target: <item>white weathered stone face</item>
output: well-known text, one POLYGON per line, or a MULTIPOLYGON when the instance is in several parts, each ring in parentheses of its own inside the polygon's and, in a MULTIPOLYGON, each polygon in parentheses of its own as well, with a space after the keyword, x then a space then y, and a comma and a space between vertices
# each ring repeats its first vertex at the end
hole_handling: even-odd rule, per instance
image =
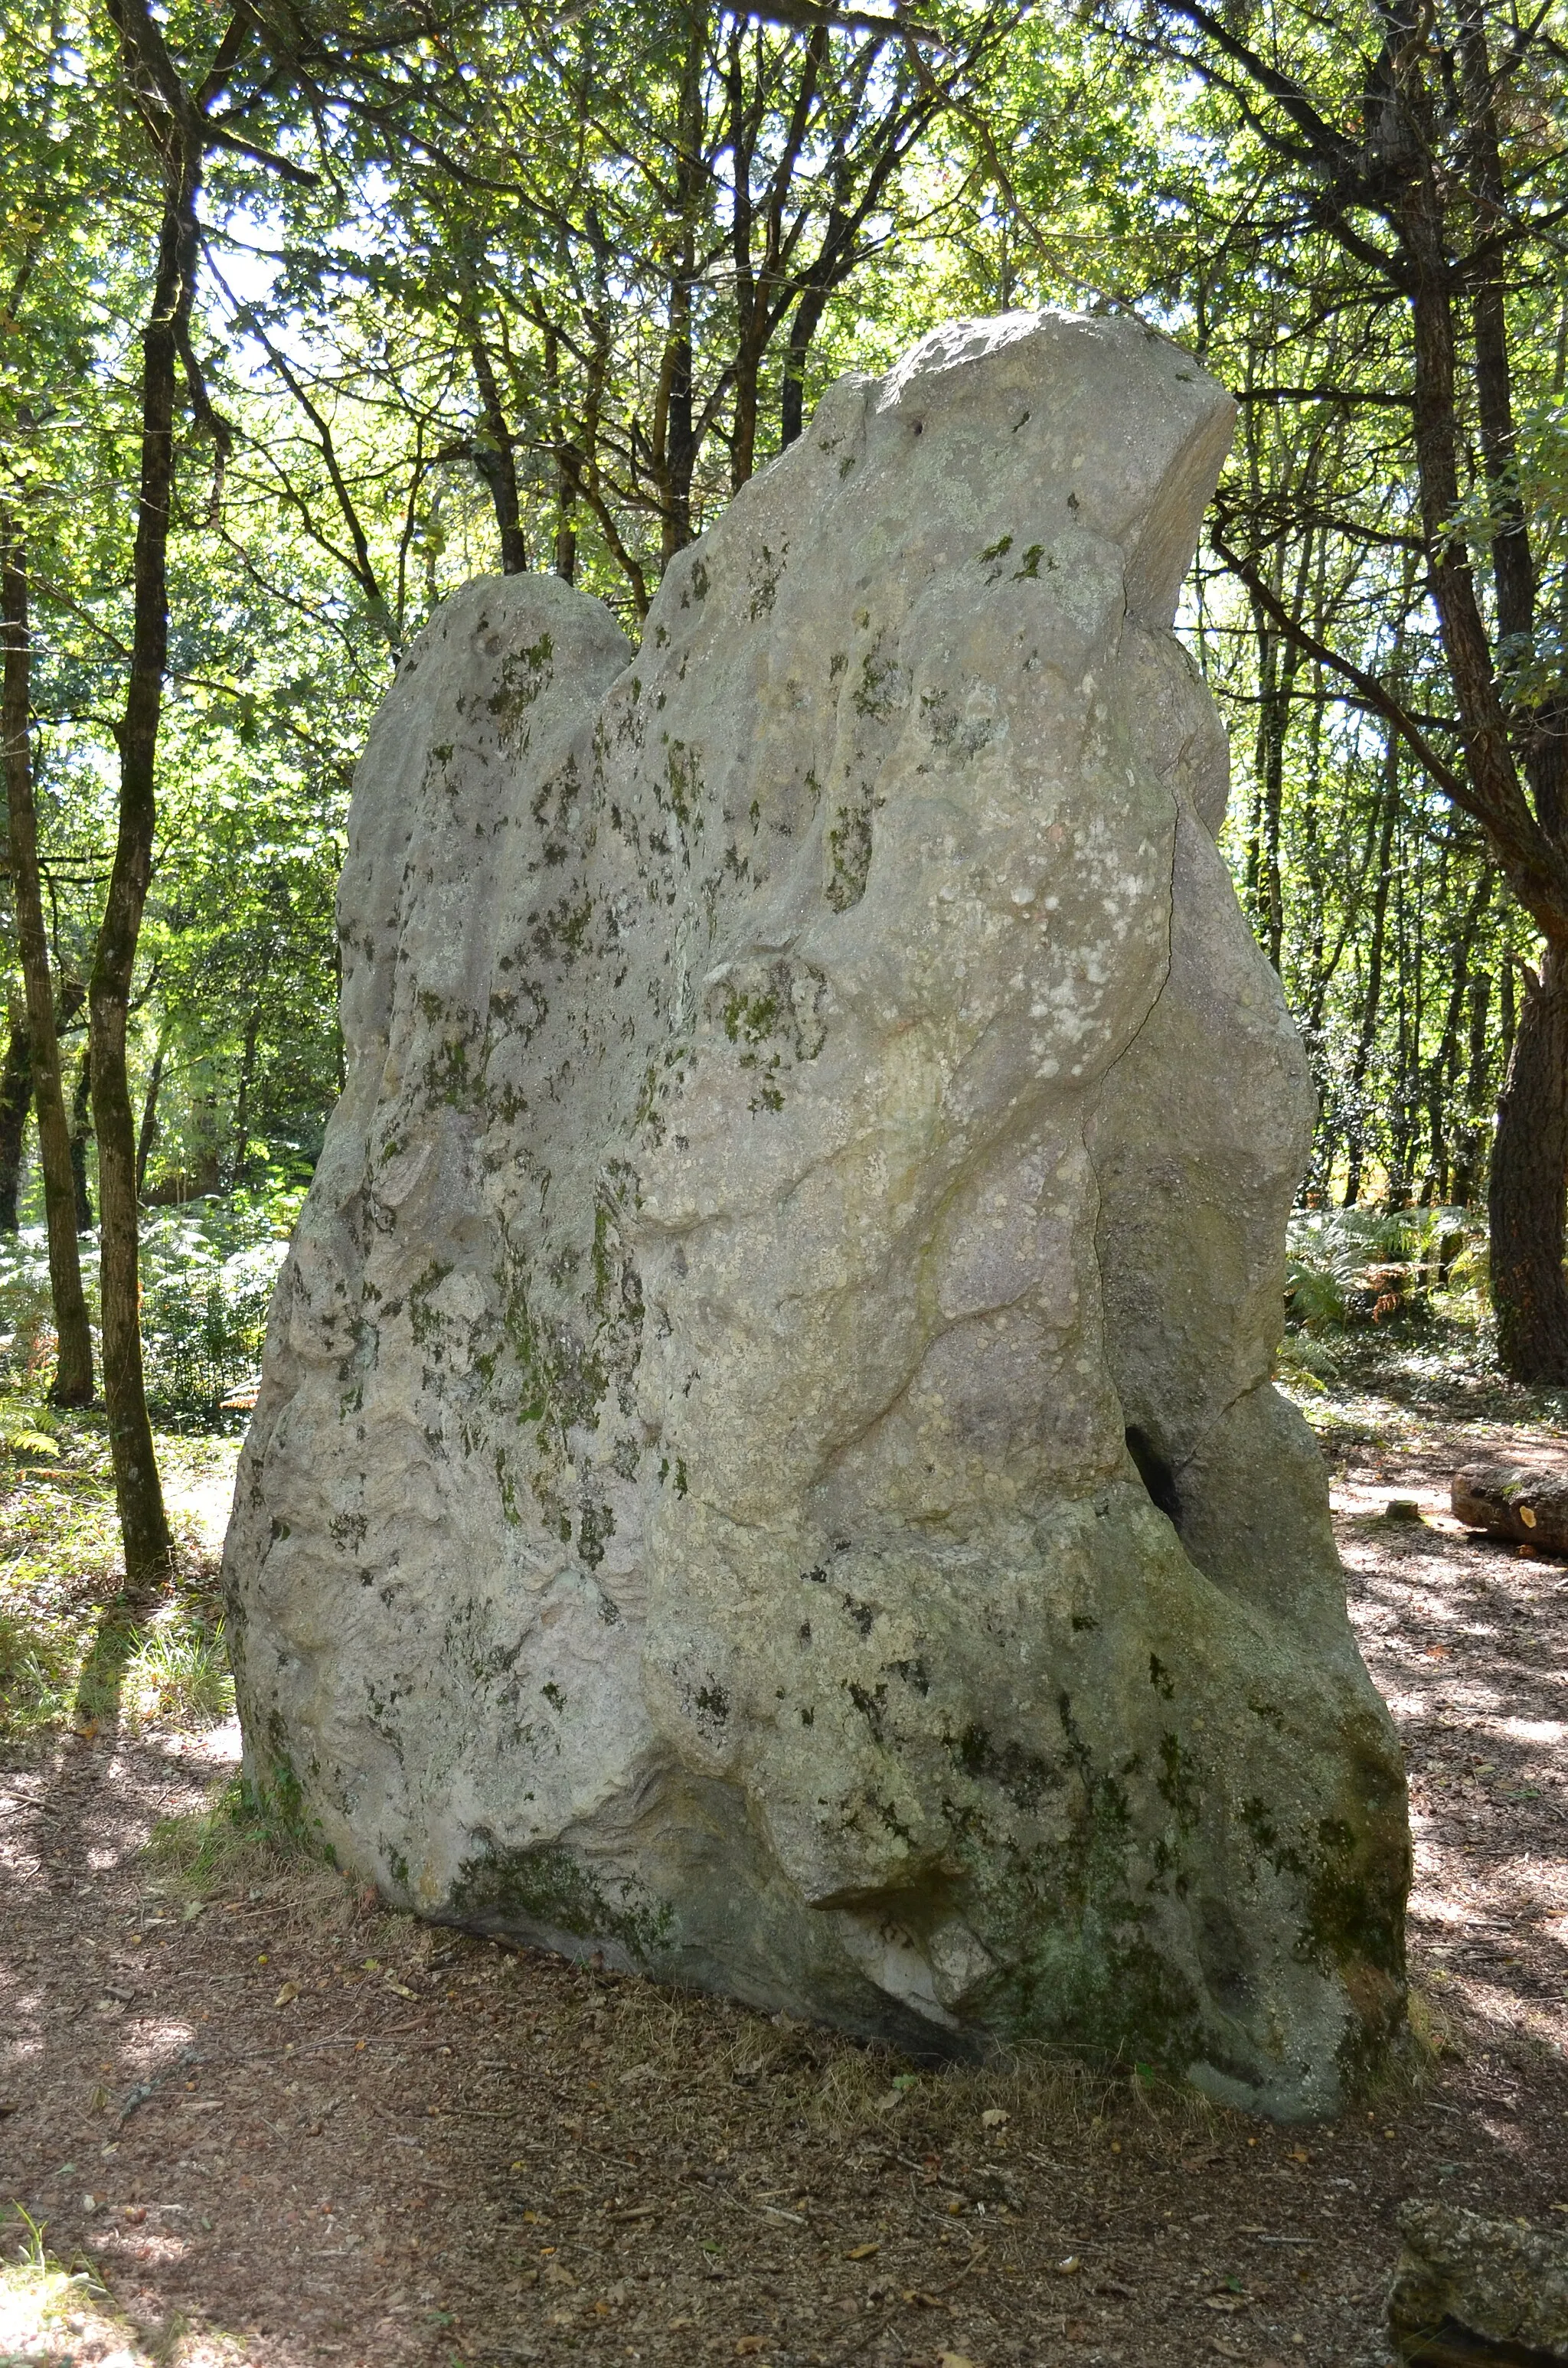
POLYGON ((279 1289, 226 1558, 250 1774, 406 1904, 930 2048, 1040 2036, 1179 2066, 1219 2096, 1283 2113, 1333 2109, 1346 2074, 1399 2021, 1407 1840, 1398 1748, 1352 1643, 1313 1442, 1267 1380, 1279 1326, 1283 1228, 1312 1114, 1302 1053, 1214 848, 1227 774, 1223 733, 1169 620, 1233 419, 1230 400, 1185 354, 1135 322, 1022 313, 935 331, 884 380, 850 379, 666 576, 635 658, 603 608, 551 577, 482 578, 443 608, 401 670, 361 764, 340 902, 349 1076, 279 1289))

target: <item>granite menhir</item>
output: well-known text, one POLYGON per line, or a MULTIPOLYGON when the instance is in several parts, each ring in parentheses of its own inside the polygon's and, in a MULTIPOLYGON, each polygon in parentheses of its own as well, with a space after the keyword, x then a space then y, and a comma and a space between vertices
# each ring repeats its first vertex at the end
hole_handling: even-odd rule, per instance
POLYGON ((1402 2029, 1408 1837, 1400 1751, 1352 1640, 1314 1442, 1268 1379, 1280 1326, 1283 1226, 1307 1148, 1312 1102, 1301 1045, 1215 849, 1228 770, 1223 731, 1171 620, 1233 417, 1230 397, 1179 348, 1132 319, 1022 313, 937 328, 882 379, 851 375, 665 575, 635 654, 603 605, 548 575, 480 578, 441 607, 399 670, 359 767, 340 904, 348 1078, 279 1284, 224 1565, 250 1782, 394 1900, 425 1915, 605 1959, 935 2054, 1044 2040, 1173 2067, 1220 2099, 1284 2116, 1335 2111, 1356 2070, 1402 2029))

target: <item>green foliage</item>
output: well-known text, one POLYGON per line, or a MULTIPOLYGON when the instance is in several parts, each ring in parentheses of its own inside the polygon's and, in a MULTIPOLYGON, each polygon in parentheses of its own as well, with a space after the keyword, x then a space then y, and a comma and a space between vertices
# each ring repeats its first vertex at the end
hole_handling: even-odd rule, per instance
POLYGON ((193 1727, 230 1714, 233 1703, 210 1543, 183 1499, 203 1489, 215 1510, 230 1486, 234 1450, 230 1441, 163 1434, 158 1457, 175 1501, 179 1574, 163 1600, 152 1604, 126 1598, 104 1417, 97 1412, 60 1414, 33 1398, 0 1395, 0 1738, 17 1740, 69 1721, 82 1730, 112 1725, 193 1727), (34 1441, 51 1440, 47 1462, 34 1441))
POLYGON ((62 1721, 72 1710, 79 1669, 85 1657, 87 1638, 8 1583, 0 1594, 0 1736, 14 1740, 62 1721))
POLYGON ((105 1621, 104 1608, 119 1595, 118 1537, 105 1443, 93 1424, 55 1417, 38 1399, 0 1396, 0 1735, 16 1738, 63 1720, 74 1711, 79 1683, 105 1621), (50 1463, 45 1467, 34 1441, 48 1436, 51 1441, 50 1463))
MULTIPOLYGON (((1131 309, 1180 337, 1244 398, 1215 519, 1292 618, 1395 692, 1450 764, 1464 758, 1425 560, 1411 431, 1414 349, 1407 305, 1375 261, 1386 218, 1340 239, 1266 93, 1236 106, 1257 12, 1227 16, 1223 72, 1190 17, 1156 5, 995 16, 937 0, 919 13, 928 46, 888 17, 797 27, 699 6, 406 13, 374 0, 346 14, 307 9, 287 39, 253 14, 206 168, 197 328, 183 381, 169 557, 173 627, 159 762, 160 835, 131 1012, 132 1079, 144 1102, 147 1196, 202 1209, 149 1221, 144 1277, 150 1385, 165 1419, 212 1421, 256 1370, 272 1246, 217 1212, 266 1177, 308 1178, 342 1076, 334 901, 354 763, 391 674, 442 597, 502 559, 506 484, 517 509, 506 564, 554 568, 637 623, 665 564, 779 446, 839 370, 881 367, 937 318, 1048 302, 1131 309)), ((1479 837, 1363 695, 1279 632, 1255 593, 1212 554, 1199 565, 1184 618, 1231 727, 1236 787, 1222 847, 1307 1043, 1320 1093, 1313 1199, 1479 1202, 1533 933, 1479 837)), ((137 340, 149 290, 159 172, 109 21, 76 1, 48 13, 1 0, 0 495, 28 548, 35 617, 33 753, 61 988, 85 975, 111 855, 135 516, 137 340)), ((1510 204, 1506 321, 1517 446, 1501 474, 1473 461, 1458 511, 1492 631, 1494 545, 1516 501, 1529 530, 1540 595, 1533 630, 1494 654, 1511 698, 1544 699, 1562 684, 1568 507, 1561 261, 1547 204, 1562 95, 1561 52, 1483 7, 1476 20, 1510 59, 1498 139, 1510 204)), ((1472 1304, 1485 1270, 1471 1228, 1458 1256, 1318 1227, 1293 1250, 1290 1301, 1298 1358, 1386 1301, 1472 1304)), ((1267 17, 1268 56, 1358 138, 1369 71, 1364 11, 1289 6, 1267 17)), ((51 1326, 38 1237, 0 1247, 0 1380, 36 1397, 49 1374, 51 1326)), ((156 11, 174 69, 199 89, 223 32, 201 0, 156 11)), ((1434 117, 1459 233, 1474 155, 1451 72, 1434 117)), ((852 896, 873 855, 853 817, 835 832, 835 901, 852 896)), ((1447 6, 1423 18, 1418 45, 1437 92, 1458 20, 1447 6)), ((1457 393, 1465 452, 1484 442, 1468 346, 1457 393)), ((81 1076, 81 1014, 64 1034, 68 1087, 81 1076)))
MULTIPOLYGON (((144 1215, 142 1248, 143 1345, 149 1403, 169 1423, 222 1428, 226 1413, 242 1414, 258 1376, 268 1305, 303 1188, 293 1186, 204 1199, 144 1215), (243 1403, 225 1410, 230 1396, 243 1403)), ((32 1389, 34 1446, 49 1452, 53 1419, 40 1402, 52 1367, 53 1343, 46 1242, 42 1227, 28 1227, 14 1237, 0 1236, 0 1379, 12 1389, 32 1389)), ((97 1238, 83 1238, 83 1276, 93 1320, 97 1320, 97 1238)), ((24 1420, 21 1407, 8 1418, 0 1399, 0 1422, 24 1420)))
POLYGON ((111 2351, 129 2361, 135 2340, 95 2268, 78 2255, 69 2268, 48 2250, 46 2224, 35 2218, 20 2202, 9 2199, 0 2206, 0 2340, 6 2343, 0 2368, 71 2368, 77 2359, 106 2357, 111 2351), (20 2341, 23 2351, 10 2351, 12 2341, 20 2341))
POLYGON ((122 1701, 131 1724, 196 1727, 223 1720, 233 1713, 234 1693, 222 1619, 204 1616, 209 1607, 194 1605, 187 1600, 170 1606, 144 1626, 126 1663, 122 1701))
POLYGON ((231 1395, 247 1400, 258 1377, 267 1312, 301 1193, 297 1189, 281 1197, 237 1194, 161 1213, 145 1223, 142 1240, 142 1322, 149 1403, 169 1419, 210 1424, 218 1421, 231 1395))
POLYGON ((1285 1288, 1288 1328, 1294 1335, 1316 1336, 1350 1326, 1424 1315, 1436 1304, 1450 1315, 1463 1315, 1485 1278, 1485 1230, 1473 1211, 1437 1207, 1379 1212, 1363 1208, 1296 1211, 1289 1227, 1285 1288))
POLYGON ((182 1891, 198 1897, 221 1889, 233 1890, 276 1879, 282 1861, 299 1855, 289 1834, 264 1814, 242 1779, 235 1777, 216 1787, 204 1809, 157 1821, 143 1852, 150 1864, 182 1891))

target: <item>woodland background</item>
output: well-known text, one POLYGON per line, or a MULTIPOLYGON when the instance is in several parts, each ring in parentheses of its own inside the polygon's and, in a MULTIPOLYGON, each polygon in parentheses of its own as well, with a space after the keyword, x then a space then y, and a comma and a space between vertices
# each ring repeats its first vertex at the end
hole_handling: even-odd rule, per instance
POLYGON ((1522 1381, 1568 1384, 1562 1224, 1568 1102, 1568 222, 1564 6, 1429 0, 1090 0, 1068 9, 959 0, 867 11, 794 1, 743 11, 691 0, 538 8, 522 0, 0 0, 0 485, 11 893, 1 923, 10 1011, 0 1091, 0 1356, 14 1391, 104 1396, 131 1575, 169 1555, 146 1411, 214 1421, 252 1375, 269 1279, 342 1079, 333 901, 355 755, 401 655, 442 597, 482 570, 551 569, 607 600, 634 638, 664 566, 785 443, 842 370, 880 370, 938 319, 1043 303, 1133 312, 1180 339, 1240 396, 1240 422, 1181 620, 1230 725, 1234 785, 1224 844, 1244 904, 1304 1034, 1322 1102, 1290 1276, 1300 1360, 1324 1325, 1444 1303, 1522 1381))

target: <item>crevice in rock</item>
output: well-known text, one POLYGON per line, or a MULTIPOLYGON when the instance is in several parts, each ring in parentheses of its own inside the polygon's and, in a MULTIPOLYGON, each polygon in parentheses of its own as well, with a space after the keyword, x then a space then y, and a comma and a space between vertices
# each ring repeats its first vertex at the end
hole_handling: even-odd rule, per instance
POLYGON ((1126 1446, 1151 1500, 1179 1532, 1182 1527, 1182 1508, 1175 1469, 1145 1429, 1135 1424, 1128 1427, 1125 1432, 1126 1446))

